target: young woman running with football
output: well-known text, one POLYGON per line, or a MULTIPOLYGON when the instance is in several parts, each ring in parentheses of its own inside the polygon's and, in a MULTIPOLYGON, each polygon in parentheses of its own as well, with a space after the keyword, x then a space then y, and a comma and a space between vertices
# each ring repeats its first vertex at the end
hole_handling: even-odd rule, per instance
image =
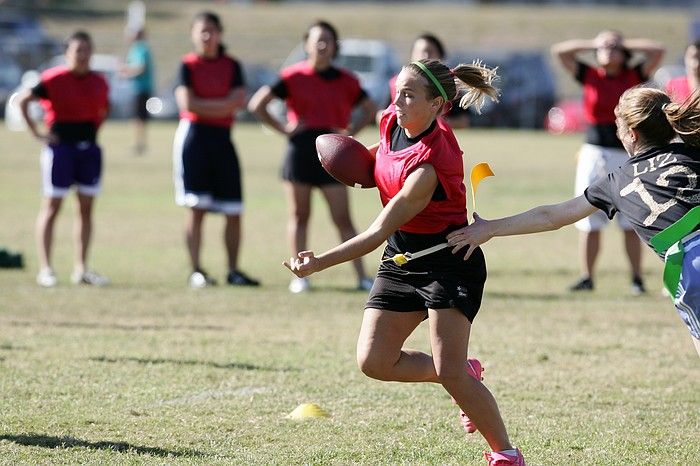
POLYGON ((472 322, 480 306, 486 274, 486 265, 480 249, 465 262, 444 249, 401 266, 390 260, 395 254, 419 251, 445 242, 448 233, 467 224, 467 216, 462 153, 452 130, 440 117, 463 86, 467 92, 459 104, 465 108, 474 103, 479 107, 487 96, 496 99, 498 91, 491 83, 496 72, 481 65, 459 65, 454 70, 435 60, 420 60, 404 66, 397 80, 397 92, 393 104, 385 111, 380 124, 380 142, 368 148, 375 157, 374 176, 384 208, 368 229, 320 255, 304 250, 284 264, 300 278, 336 265, 361 257, 388 240, 377 276, 366 305, 357 346, 357 363, 366 376, 385 381, 440 383, 477 427, 493 451, 485 454, 490 465, 525 465, 522 455, 510 442, 495 400, 486 387, 464 367, 472 322), (426 317, 429 324, 432 355, 403 347, 405 341, 426 317))
MULTIPOLYGON (((278 82, 272 86, 262 86, 249 101, 249 109, 267 126, 287 136, 289 142, 282 170, 286 195, 289 204, 288 239, 290 247, 294 254, 306 249, 308 224, 311 212, 311 194, 314 187, 319 188, 328 204, 332 219, 342 239, 347 240, 355 235, 356 231, 351 219, 347 189, 327 173, 319 163, 315 146, 316 137, 322 134, 335 133, 354 135, 370 122, 377 108, 361 87, 358 80, 351 72, 334 66, 333 61, 338 52, 338 33, 332 25, 324 21, 317 21, 309 27, 304 36, 304 47, 308 59, 282 70, 278 82), (287 125, 281 123, 268 112, 267 105, 275 98, 284 100, 287 106, 287 125), (360 108, 360 118, 353 123, 350 117, 354 107, 360 108)), ((371 278, 367 277, 361 259, 357 258, 353 263, 357 277, 357 288, 363 290, 370 290, 372 283, 371 278)), ((288 286, 292 294, 307 291, 310 285, 308 278, 294 278, 288 286)))
POLYGON ((554 230, 601 210, 610 219, 617 213, 627 216, 637 234, 665 260, 664 283, 673 298, 676 309, 690 331, 696 350, 700 356, 700 237, 697 232, 700 221, 700 188, 697 181, 700 170, 700 89, 682 104, 672 103, 670 97, 660 90, 639 87, 625 91, 615 109, 617 134, 630 157, 622 166, 592 183, 580 196, 558 204, 541 206, 520 214, 490 221, 482 220, 475 214, 475 223, 448 235, 449 242, 457 253, 465 249, 464 259, 469 262, 473 252, 481 253, 478 246, 495 236, 508 236, 554 230), (683 142, 676 142, 678 136, 683 142))

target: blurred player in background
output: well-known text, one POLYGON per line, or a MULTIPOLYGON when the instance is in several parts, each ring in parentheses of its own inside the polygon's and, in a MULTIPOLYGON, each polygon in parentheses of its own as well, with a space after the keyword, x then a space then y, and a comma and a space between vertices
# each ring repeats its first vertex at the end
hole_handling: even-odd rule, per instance
MULTIPOLYGON (((310 26, 304 36, 304 47, 307 54, 307 60, 281 70, 279 81, 272 86, 262 86, 249 101, 249 109, 267 126, 287 136, 289 141, 282 169, 282 175, 289 207, 288 232, 288 241, 293 254, 306 250, 308 224, 311 213, 311 195, 314 187, 319 188, 328 204, 332 219, 343 241, 355 236, 356 231, 351 218, 347 188, 325 172, 318 159, 315 144, 316 137, 323 134, 332 133, 355 135, 372 120, 377 108, 362 88, 358 80, 351 72, 333 65, 339 47, 337 30, 326 21, 317 21, 310 26), (287 125, 281 123, 268 112, 267 105, 275 98, 284 100, 287 106, 287 125), (358 121, 352 121, 351 116, 354 107, 359 107, 360 115, 358 121)), ((373 280, 367 276, 361 259, 357 258, 353 263, 357 279, 357 289, 370 290, 373 280)), ((307 291, 310 286, 308 278, 300 277, 290 281, 289 289, 293 294, 307 291)))
POLYGON ((230 135, 235 111, 245 106, 246 93, 242 67, 238 61, 227 55, 221 43, 222 25, 218 16, 210 12, 202 12, 194 18, 191 29, 191 38, 195 51, 184 56, 180 68, 178 85, 175 91, 176 99, 180 112, 180 122, 174 138, 173 157, 176 204, 189 208, 186 226, 186 242, 192 269, 188 282, 191 288, 202 288, 216 284, 216 280, 209 276, 201 266, 200 258, 203 220, 207 212, 218 212, 225 216, 224 242, 227 254, 228 265, 227 284, 238 286, 258 286, 259 282, 247 276, 238 269, 238 258, 241 236, 241 215, 243 208, 241 175, 238 157, 230 135))
POLYGON ((149 115, 146 107, 148 99, 153 95, 154 83, 154 67, 151 51, 145 37, 145 29, 140 29, 136 31, 128 31, 129 39, 131 43, 127 55, 126 65, 121 70, 121 74, 131 80, 135 95, 134 107, 135 123, 135 140, 134 153, 139 156, 146 152, 146 125, 149 115))
POLYGON ((509 217, 488 221, 476 217, 473 224, 448 235, 449 242, 457 253, 467 259, 478 246, 495 236, 510 236, 558 229, 598 211, 611 218, 617 214, 625 215, 638 235, 665 260, 664 283, 673 298, 676 309, 690 331, 695 348, 700 356, 700 210, 700 187, 697 182, 700 171, 700 91, 696 91, 689 100, 682 104, 672 103, 670 97, 661 90, 637 87, 624 92, 615 110, 618 135, 629 155, 624 164, 607 175, 596 180, 578 197, 558 204, 542 206, 509 217))
POLYGON ((686 74, 672 79, 666 85, 666 91, 674 101, 680 103, 687 99, 696 89, 700 88, 700 39, 687 46, 684 56, 684 62, 686 74))
POLYGON ((362 371, 371 378, 386 381, 439 383, 452 397, 494 451, 485 453, 489 466, 525 466, 523 456, 511 443, 494 397, 479 380, 480 376, 466 358, 472 322, 480 307, 487 273, 485 259, 480 249, 466 262, 444 248, 416 260, 402 264, 391 259, 397 254, 422 251, 445 243, 447 234, 467 224, 466 195, 462 152, 451 128, 440 117, 462 89, 467 91, 459 102, 464 109, 474 103, 480 108, 486 97, 497 98, 498 90, 491 85, 496 71, 477 65, 459 65, 453 70, 436 60, 419 60, 405 66, 397 77, 395 101, 383 114, 380 124, 380 142, 369 148, 376 160, 374 176, 384 208, 370 227, 356 236, 317 256, 311 251, 302 251, 284 264, 300 278, 341 263, 356 259, 387 242, 378 274, 367 301, 357 346, 357 361, 362 371), (431 354, 404 348, 405 341, 426 317, 429 325, 431 354))
POLYGON ((102 150, 97 144, 97 133, 108 112, 108 85, 104 77, 90 69, 90 61, 93 51, 93 43, 89 34, 78 30, 67 39, 65 54, 66 64, 43 71, 38 85, 20 94, 19 103, 23 117, 33 136, 44 145, 41 156, 43 199, 36 226, 39 270, 36 280, 39 285, 45 287, 54 287, 58 282, 51 260, 54 224, 64 199, 73 185, 77 185, 78 214, 75 220, 75 248, 74 267, 71 277, 72 283, 100 286, 108 283, 107 278, 87 268, 88 251, 92 234, 92 214, 94 198, 101 190, 102 160, 102 150), (29 114, 29 103, 34 100, 39 100, 45 112, 45 122, 48 132, 41 132, 29 114))
MULTIPOLYGON (((575 189, 575 194, 580 195, 592 182, 623 164, 628 157, 616 134, 614 108, 624 91, 647 80, 658 66, 664 54, 664 47, 659 43, 646 39, 624 39, 620 33, 612 31, 602 31, 593 39, 578 39, 563 41, 552 46, 552 53, 569 73, 583 86, 584 114, 588 124, 585 142, 578 154, 575 189), (580 61, 579 54, 595 52, 596 65, 592 66, 580 61), (635 51, 643 55, 643 61, 632 67, 630 62, 635 51)), ((580 233, 580 246, 582 278, 570 287, 570 291, 589 291, 594 289, 594 270, 600 247, 600 230, 607 225, 608 219, 601 211, 575 223, 580 233)), ((641 242, 626 217, 620 215, 617 222, 624 233, 625 248, 631 267, 631 290, 634 295, 645 292, 641 267, 641 242)))

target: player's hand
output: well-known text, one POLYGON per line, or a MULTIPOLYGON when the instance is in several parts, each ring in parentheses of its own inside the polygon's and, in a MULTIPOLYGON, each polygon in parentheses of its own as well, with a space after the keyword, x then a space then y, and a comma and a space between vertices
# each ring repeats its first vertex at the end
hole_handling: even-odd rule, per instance
POLYGON ((289 261, 284 261, 282 264, 298 277, 302 278, 311 275, 319 270, 319 260, 314 255, 313 251, 302 251, 297 254, 297 257, 290 257, 289 261))
POLYGON ((467 248, 464 257, 465 262, 469 258, 477 247, 481 244, 485 243, 493 237, 493 232, 491 231, 490 222, 481 218, 475 213, 473 215, 474 219, 473 223, 451 233, 447 235, 447 241, 449 245, 453 247, 452 252, 456 254, 467 248))

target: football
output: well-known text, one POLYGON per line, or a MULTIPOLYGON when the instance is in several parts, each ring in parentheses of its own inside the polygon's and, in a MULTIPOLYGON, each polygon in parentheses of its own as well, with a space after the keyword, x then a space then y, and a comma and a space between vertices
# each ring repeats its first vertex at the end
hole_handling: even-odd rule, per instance
POLYGON ((351 187, 369 188, 377 186, 374 179, 374 167, 375 161, 372 155, 363 144, 348 136, 337 134, 326 134, 316 137, 316 147, 319 159, 324 169, 337 180, 351 187))

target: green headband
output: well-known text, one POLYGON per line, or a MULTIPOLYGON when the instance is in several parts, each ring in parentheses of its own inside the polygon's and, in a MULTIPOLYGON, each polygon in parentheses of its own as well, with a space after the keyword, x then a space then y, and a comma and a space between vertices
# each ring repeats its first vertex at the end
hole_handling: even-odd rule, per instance
POLYGON ((418 66, 432 82, 436 87, 439 92, 446 102, 450 101, 449 100, 445 91, 443 87, 437 79, 432 73, 421 61, 415 61, 411 64, 418 66))

